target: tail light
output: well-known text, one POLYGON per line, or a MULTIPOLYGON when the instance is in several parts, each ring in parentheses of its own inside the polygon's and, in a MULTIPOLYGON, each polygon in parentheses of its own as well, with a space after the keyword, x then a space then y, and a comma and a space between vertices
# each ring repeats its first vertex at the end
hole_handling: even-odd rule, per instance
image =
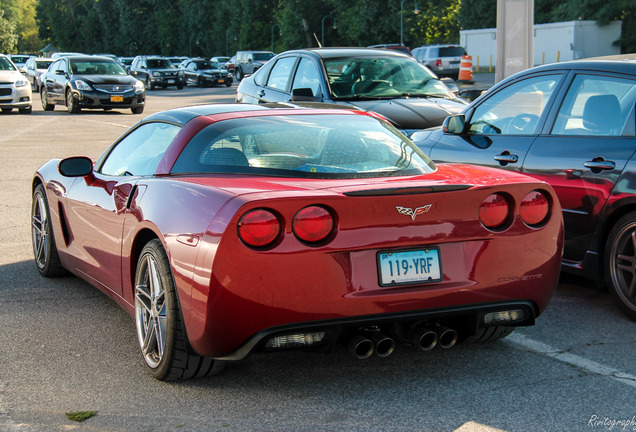
POLYGON ((547 196, 542 191, 532 191, 525 196, 521 202, 520 209, 520 214, 523 221, 530 226, 537 226, 542 224, 548 217, 550 209, 550 204, 547 196))
POLYGON ((334 216, 326 209, 319 206, 309 206, 300 210, 295 216, 292 223, 292 229, 296 237, 300 240, 307 243, 317 243, 323 241, 328 238, 333 231, 334 227, 334 216))
POLYGON ((491 194, 483 201, 479 209, 479 216, 480 220, 485 227, 489 229, 500 229, 510 220, 511 210, 511 206, 509 200, 504 196, 500 194, 491 194))
POLYGON ((256 209, 248 212, 241 217, 238 224, 238 234, 242 241, 249 246, 256 248, 263 248, 269 246, 274 243, 281 233, 281 223, 278 217, 271 211, 263 209, 256 209))
POLYGON ((436 62, 436 67, 442 67, 442 61, 441 59, 437 59, 436 62))

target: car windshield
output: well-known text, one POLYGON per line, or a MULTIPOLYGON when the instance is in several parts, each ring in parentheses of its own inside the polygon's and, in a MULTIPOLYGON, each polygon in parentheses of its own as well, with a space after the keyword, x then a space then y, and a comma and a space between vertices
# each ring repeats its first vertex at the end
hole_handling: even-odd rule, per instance
POLYGON ((12 71, 16 70, 16 69, 12 63, 8 58, 4 57, 0 57, 0 70, 8 71, 12 71))
POLYGON ((36 63, 36 68, 39 69, 47 69, 50 65, 52 62, 52 60, 37 60, 36 63))
POLYGON ((440 81, 425 67, 411 57, 381 56, 363 56, 324 60, 328 78, 334 100, 355 99, 370 99, 393 98, 404 96, 417 97, 453 97, 446 85, 440 81))
POLYGON ((395 175, 418 175, 433 172, 436 166, 409 140, 392 126, 373 117, 364 115, 334 115, 330 114, 310 115, 266 116, 227 120, 212 124, 201 131, 193 138, 182 152, 172 169, 172 174, 204 173, 230 173, 297 178, 346 178, 379 177, 395 175))
POLYGON ((148 59, 147 62, 147 67, 150 68, 159 68, 168 69, 175 68, 175 65, 168 59, 148 59))
POLYGON ((267 61, 274 57, 274 53, 254 53, 253 55, 253 59, 256 61, 267 61))
POLYGON ((219 65, 217 63, 213 63, 209 61, 197 61, 196 63, 198 71, 199 70, 204 70, 219 69, 219 65))
POLYGON ((466 54, 466 52, 463 47, 459 46, 450 46, 448 47, 440 47, 439 50, 439 56, 442 57, 461 57, 461 56, 466 54))
POLYGON ((70 63, 73 74, 84 75, 127 75, 126 71, 117 63, 113 61, 103 60, 104 61, 94 60, 71 60, 70 63))

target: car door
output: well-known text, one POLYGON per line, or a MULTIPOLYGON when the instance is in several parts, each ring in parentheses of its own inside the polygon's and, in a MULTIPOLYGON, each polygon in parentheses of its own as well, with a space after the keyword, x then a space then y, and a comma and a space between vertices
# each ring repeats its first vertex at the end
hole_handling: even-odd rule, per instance
POLYGON ((86 276, 122 296, 121 264, 123 231, 126 221, 129 216, 128 210, 130 202, 137 192, 136 184, 142 178, 153 175, 164 152, 180 128, 174 125, 160 122, 154 122, 141 125, 122 138, 111 150, 103 162, 99 162, 92 179, 77 178, 66 195, 66 220, 71 239, 68 251, 73 255, 82 257, 78 264, 78 270, 86 276))
POLYGON ((298 59, 298 55, 291 55, 279 58, 270 70, 268 75, 264 81, 263 85, 256 87, 257 97, 259 103, 265 103, 289 101, 291 98, 289 88, 292 74, 298 59))
POLYGON ((196 62, 189 62, 186 66, 184 70, 184 77, 186 84, 198 84, 198 74, 196 73, 197 69, 197 65, 196 62))
POLYGON ((433 146, 429 155, 435 162, 456 162, 471 163, 521 172, 524 159, 547 115, 547 110, 563 79, 563 72, 534 75, 518 79, 492 93, 467 114, 466 130, 461 134, 443 134, 438 143, 433 146))
POLYGON ((523 164, 523 172, 550 183, 558 196, 563 210, 565 233, 564 260, 579 261, 583 259, 602 212, 621 173, 636 149, 636 139, 634 135, 634 108, 636 100, 636 81, 633 76, 622 76, 618 74, 587 72, 583 71, 570 74, 567 88, 562 99, 552 110, 544 131, 534 142, 523 164))

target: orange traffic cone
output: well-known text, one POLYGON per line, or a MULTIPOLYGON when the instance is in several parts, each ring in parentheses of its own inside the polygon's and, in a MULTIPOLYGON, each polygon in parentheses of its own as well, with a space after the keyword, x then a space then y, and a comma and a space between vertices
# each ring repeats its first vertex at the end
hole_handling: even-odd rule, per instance
POLYGON ((472 64, 472 56, 468 55, 463 55, 461 58, 460 68, 458 78, 459 81, 473 81, 472 64))

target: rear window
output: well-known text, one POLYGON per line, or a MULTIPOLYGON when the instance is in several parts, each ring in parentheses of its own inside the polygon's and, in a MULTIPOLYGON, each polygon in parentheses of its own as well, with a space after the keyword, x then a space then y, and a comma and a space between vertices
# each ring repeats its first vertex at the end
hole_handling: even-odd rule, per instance
POLYGON ((461 57, 461 56, 466 54, 466 52, 464 48, 460 46, 451 46, 449 47, 440 47, 439 50, 439 56, 442 57, 461 57))
POLYGON ((235 173, 287 177, 310 178, 343 178, 376 177, 395 175, 414 175, 432 172, 435 168, 434 164, 414 145, 403 135, 390 125, 369 116, 359 115, 303 115, 269 116, 227 120, 207 126, 193 138, 180 155, 172 170, 172 174, 203 173, 235 173))

